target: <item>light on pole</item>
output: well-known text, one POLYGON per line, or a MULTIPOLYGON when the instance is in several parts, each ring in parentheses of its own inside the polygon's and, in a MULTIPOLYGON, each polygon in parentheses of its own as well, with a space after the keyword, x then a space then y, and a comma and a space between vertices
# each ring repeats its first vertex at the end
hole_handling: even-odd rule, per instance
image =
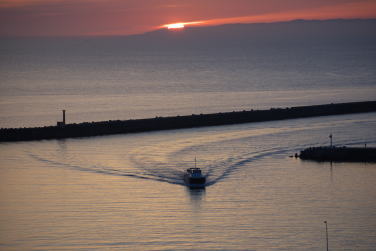
POLYGON ((329 135, 330 141, 330 147, 333 147, 332 140, 332 134, 329 135))
POLYGON ((328 235, 328 230, 327 221, 324 221, 326 228, 326 250, 329 251, 328 235))

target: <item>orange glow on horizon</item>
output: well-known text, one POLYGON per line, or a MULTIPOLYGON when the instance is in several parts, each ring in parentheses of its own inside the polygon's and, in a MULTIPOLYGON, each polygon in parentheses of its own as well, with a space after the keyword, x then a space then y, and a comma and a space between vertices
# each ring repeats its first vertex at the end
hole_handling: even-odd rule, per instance
POLYGON ((167 28, 170 29, 181 29, 185 27, 184 23, 174 23, 176 24, 171 24, 167 25, 167 28))
POLYGON ((167 24, 161 26, 160 28, 175 29, 182 29, 186 27, 186 26, 199 25, 203 23, 200 21, 196 21, 194 22, 183 22, 167 24))
POLYGON ((303 10, 288 11, 276 13, 267 13, 259 15, 245 16, 234 17, 218 18, 181 23, 175 23, 163 25, 162 28, 166 28, 170 29, 174 26, 183 25, 175 28, 183 28, 188 25, 203 26, 214 26, 226 24, 243 23, 263 23, 282 22, 300 19, 309 20, 323 20, 340 18, 338 19, 369 18, 376 18, 376 4, 372 2, 367 2, 360 5, 352 2, 346 4, 340 5, 327 6, 319 8, 315 8, 303 10))
POLYGON ((0 0, 0 36, 87 36, 128 35, 141 34, 161 29, 168 29, 172 31, 180 31, 192 27, 215 26, 227 24, 246 23, 261 23, 284 22, 300 19, 309 20, 352 19, 376 19, 376 0, 324 0, 306 1, 284 0, 284 5, 275 0, 254 0, 250 1, 238 0, 223 0, 181 1, 177 0, 161 1, 140 0, 134 1, 108 0, 0 0), (212 8, 219 2, 222 8, 212 8))

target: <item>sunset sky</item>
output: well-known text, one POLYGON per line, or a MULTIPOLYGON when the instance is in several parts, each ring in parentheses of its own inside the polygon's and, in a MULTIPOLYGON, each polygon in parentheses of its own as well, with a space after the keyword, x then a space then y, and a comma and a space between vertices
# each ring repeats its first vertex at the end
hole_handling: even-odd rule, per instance
POLYGON ((246 23, 284 21, 299 19, 365 18, 376 18, 376 0, 370 0, 230 0, 91 0, 0 0, 0 36, 66 36, 89 35, 122 35, 137 34, 161 28, 167 24, 176 23, 190 23, 185 26, 195 25, 204 26, 231 23, 246 23))

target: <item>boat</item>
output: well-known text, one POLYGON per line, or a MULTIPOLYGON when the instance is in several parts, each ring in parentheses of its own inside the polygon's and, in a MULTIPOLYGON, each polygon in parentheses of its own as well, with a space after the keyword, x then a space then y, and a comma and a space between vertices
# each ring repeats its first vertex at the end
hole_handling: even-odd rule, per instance
POLYGON ((195 160, 195 167, 193 168, 189 168, 187 169, 185 174, 184 175, 184 181, 187 186, 191 188, 204 188, 206 185, 206 176, 203 175, 201 169, 196 167, 196 157, 195 160))

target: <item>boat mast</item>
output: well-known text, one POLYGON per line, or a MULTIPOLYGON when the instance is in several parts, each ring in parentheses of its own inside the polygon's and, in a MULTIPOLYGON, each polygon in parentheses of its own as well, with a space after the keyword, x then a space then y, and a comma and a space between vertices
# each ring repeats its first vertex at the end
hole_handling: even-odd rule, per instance
POLYGON ((195 168, 197 168, 196 165, 196 156, 195 159, 195 168))

